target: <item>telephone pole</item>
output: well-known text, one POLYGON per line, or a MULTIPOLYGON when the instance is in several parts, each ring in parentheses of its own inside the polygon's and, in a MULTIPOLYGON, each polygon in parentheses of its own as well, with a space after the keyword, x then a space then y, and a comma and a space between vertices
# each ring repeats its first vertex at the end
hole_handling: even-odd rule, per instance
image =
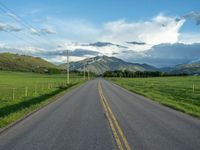
POLYGON ((88 71, 88 81, 90 79, 89 72, 89 68, 88 71))
POLYGON ((84 65, 84 81, 86 79, 85 76, 85 62, 84 65))
POLYGON ((69 50, 67 50, 67 83, 68 85, 70 81, 69 80, 69 50))

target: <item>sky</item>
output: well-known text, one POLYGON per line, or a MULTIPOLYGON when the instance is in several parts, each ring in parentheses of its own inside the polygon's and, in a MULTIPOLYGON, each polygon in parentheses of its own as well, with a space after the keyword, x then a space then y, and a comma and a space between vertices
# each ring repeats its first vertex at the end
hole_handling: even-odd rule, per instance
POLYGON ((188 63, 200 60, 200 1, 196 0, 118 0, 57 0, 19 0, 15 1, 11 0, 0 0, 0 52, 6 52, 38 56, 55 63, 62 63, 66 62, 66 51, 70 50, 70 60, 75 61, 99 55, 104 55, 117 57, 129 62, 146 63, 159 67, 166 67, 184 63, 188 63))

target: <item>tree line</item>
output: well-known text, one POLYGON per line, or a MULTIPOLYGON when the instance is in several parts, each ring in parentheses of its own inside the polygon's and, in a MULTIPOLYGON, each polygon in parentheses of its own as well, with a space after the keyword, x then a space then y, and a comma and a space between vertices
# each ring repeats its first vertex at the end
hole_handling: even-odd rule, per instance
POLYGON ((137 71, 135 72, 127 70, 121 71, 123 70, 117 70, 113 71, 108 71, 104 72, 102 76, 105 77, 125 77, 129 78, 140 77, 138 78, 143 77, 155 77, 170 76, 186 76, 188 75, 184 73, 180 74, 172 74, 164 72, 156 71, 137 71))

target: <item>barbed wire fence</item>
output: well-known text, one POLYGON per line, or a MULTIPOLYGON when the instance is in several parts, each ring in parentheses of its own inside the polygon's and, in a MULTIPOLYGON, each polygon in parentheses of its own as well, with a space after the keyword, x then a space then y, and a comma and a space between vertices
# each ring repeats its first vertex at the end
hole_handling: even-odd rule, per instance
POLYGON ((30 85, 17 86, 5 85, 0 85, 0 100, 3 101, 15 100, 27 98, 31 98, 35 97, 52 92, 53 91, 60 88, 64 88, 68 86, 67 82, 50 82, 46 83, 37 83, 30 85))

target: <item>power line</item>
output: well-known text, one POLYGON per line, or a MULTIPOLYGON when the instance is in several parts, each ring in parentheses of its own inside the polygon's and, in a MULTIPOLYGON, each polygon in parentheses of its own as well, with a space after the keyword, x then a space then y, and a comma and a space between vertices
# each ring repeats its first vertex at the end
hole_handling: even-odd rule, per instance
MULTIPOLYGON (((55 42, 51 40, 47 37, 46 38, 48 39, 44 39, 45 38, 41 37, 40 30, 36 28, 26 21, 14 11, 1 2, 0 1, 0 5, 2 8, 0 9, 6 13, 8 13, 7 11, 11 12, 12 14, 16 16, 16 17, 9 16, 16 21, 21 24, 26 28, 29 30, 31 30, 31 29, 36 31, 35 34, 39 36, 37 37, 40 37, 47 41, 49 44, 49 42, 51 43, 55 43, 55 42)), ((36 40, 35 38, 34 40, 36 40)), ((38 42, 38 39, 37 40, 38 42)))
POLYGON ((8 33, 12 35, 16 38, 28 43, 31 45, 32 45, 34 44, 29 41, 21 37, 16 35, 17 34, 11 33, 13 32, 5 31, 8 33))
MULTIPOLYGON (((17 18, 9 16, 12 18, 16 21, 23 25, 24 26, 29 29, 33 29, 37 31, 38 34, 38 29, 37 29, 25 21, 21 16, 17 15, 14 11, 9 8, 4 4, 1 2, 0 1, 0 5, 4 8, 4 12, 7 13, 9 13, 6 11, 9 11, 17 17, 17 18)), ((40 36, 39 33, 38 35, 40 36)))
MULTIPOLYGON (((11 34, 16 37, 20 39, 23 39, 23 41, 26 41, 27 43, 27 40, 24 40, 24 39, 10 32, 6 31, 7 33, 11 34)), ((25 36, 29 36, 29 38, 31 38, 33 40, 38 42, 39 41, 34 38, 30 36, 26 33, 25 34, 24 32, 25 36)), ((0 7, 0 10, 5 13, 7 13, 7 11, 6 11, 0 7)), ((13 16, 12 19, 14 19, 13 16)), ((0 3, 0 5, 1 5, 1 4, 0 3)), ((10 15, 10 17, 11 17, 11 16, 10 15)), ((16 22, 16 19, 15 20, 16 22)), ((30 43, 30 42, 29 41, 29 43, 30 43)), ((33 43, 32 42, 32 44, 33 44, 33 43)))
MULTIPOLYGON (((5 33, 6 32, 13 36, 17 39, 21 40, 32 45, 34 44, 29 41, 17 35, 12 32, 6 31, 5 29, 5 33)), ((1 10, 6 13, 7 12, 0 7, 0 11, 1 10)))

